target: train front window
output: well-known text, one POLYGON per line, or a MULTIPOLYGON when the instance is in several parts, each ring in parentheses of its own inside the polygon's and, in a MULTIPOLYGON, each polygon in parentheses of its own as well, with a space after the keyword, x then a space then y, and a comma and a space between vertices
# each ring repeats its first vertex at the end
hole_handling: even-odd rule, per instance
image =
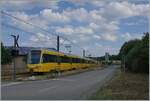
POLYGON ((31 59, 30 63, 33 64, 38 64, 40 61, 41 52, 39 51, 31 51, 31 59))

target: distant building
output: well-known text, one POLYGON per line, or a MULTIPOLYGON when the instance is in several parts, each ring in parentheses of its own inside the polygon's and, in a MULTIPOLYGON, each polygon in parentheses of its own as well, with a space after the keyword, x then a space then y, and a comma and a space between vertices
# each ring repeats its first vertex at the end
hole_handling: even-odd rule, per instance
POLYGON ((105 62, 109 62, 109 53, 107 51, 105 54, 105 62))

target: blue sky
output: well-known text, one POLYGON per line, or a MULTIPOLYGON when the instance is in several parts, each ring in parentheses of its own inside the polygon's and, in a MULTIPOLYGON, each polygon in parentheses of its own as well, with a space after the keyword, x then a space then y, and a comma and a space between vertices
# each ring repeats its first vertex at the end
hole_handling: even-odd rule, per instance
MULTIPOLYGON (((109 52, 111 54, 118 54, 120 48, 124 42, 132 39, 139 38, 143 35, 143 32, 149 32, 148 26, 148 22, 149 6, 148 0, 46 0, 42 1, 38 0, 2 0, 0 3, 1 10, 5 11, 7 13, 12 15, 25 21, 41 27, 50 32, 48 33, 43 31, 39 29, 29 25, 23 23, 5 15, 1 14, 1 33, 2 37, 1 39, 4 44, 9 46, 13 45, 13 40, 11 34, 20 34, 19 45, 22 46, 47 47, 56 47, 56 36, 53 36, 52 33, 60 35, 65 37, 72 41, 75 45, 71 44, 72 48, 72 54, 82 55, 82 48, 86 49, 86 55, 90 54, 93 56, 101 56, 105 54, 105 52, 109 52)), ((61 41, 61 48, 60 48, 62 52, 68 52, 65 46, 71 43, 61 38, 60 43, 61 41)))

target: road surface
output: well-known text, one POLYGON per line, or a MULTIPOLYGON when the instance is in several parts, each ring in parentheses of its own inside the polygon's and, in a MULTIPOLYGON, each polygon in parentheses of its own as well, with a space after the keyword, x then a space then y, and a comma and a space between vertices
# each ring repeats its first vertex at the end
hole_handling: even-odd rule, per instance
POLYGON ((118 67, 116 66, 108 66, 110 67, 101 70, 99 69, 78 74, 64 77, 59 77, 61 78, 47 80, 33 81, 19 82, 15 82, 7 84, 2 85, 1 87, 2 99, 9 100, 9 99, 12 100, 71 100, 86 99, 87 95, 88 96, 103 84, 111 78, 112 78, 116 71, 118 67))

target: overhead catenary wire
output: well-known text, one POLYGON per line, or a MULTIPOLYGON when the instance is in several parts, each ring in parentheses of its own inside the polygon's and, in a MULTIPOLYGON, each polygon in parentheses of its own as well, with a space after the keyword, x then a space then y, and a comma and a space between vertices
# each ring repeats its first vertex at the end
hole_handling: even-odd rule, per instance
MULTIPOLYGON (((29 31, 27 31, 21 28, 15 27, 9 24, 3 23, 1 23, 1 25, 7 27, 21 31, 27 33, 34 35, 35 35, 37 34, 29 31)), ((50 40, 53 41, 55 44, 54 40, 50 40)))
POLYGON ((7 13, 3 11, 1 11, 1 13, 15 19, 26 24, 30 25, 39 29, 50 34, 53 34, 55 36, 59 36, 57 34, 51 33, 48 31, 39 26, 33 24, 24 20, 12 15, 12 14, 7 13))
POLYGON ((67 38, 63 36, 61 36, 55 33, 55 34, 50 32, 50 31, 47 30, 37 25, 35 25, 31 23, 17 17, 2 10, 1 13, 2 14, 6 15, 14 19, 29 25, 39 29, 42 31, 43 31, 54 36, 58 36, 67 41, 71 43, 69 44, 71 44, 78 47, 83 50, 86 50, 80 46, 67 38))
MULTIPOLYGON (((21 31, 34 35, 35 35, 37 34, 30 31, 25 30, 21 28, 16 27, 6 23, 1 23, 1 25, 7 27, 21 31)), ((62 46, 66 40, 62 40, 64 41, 60 44, 62 46)), ((56 41, 55 43, 54 40, 52 40, 55 45, 56 45, 56 41)))

